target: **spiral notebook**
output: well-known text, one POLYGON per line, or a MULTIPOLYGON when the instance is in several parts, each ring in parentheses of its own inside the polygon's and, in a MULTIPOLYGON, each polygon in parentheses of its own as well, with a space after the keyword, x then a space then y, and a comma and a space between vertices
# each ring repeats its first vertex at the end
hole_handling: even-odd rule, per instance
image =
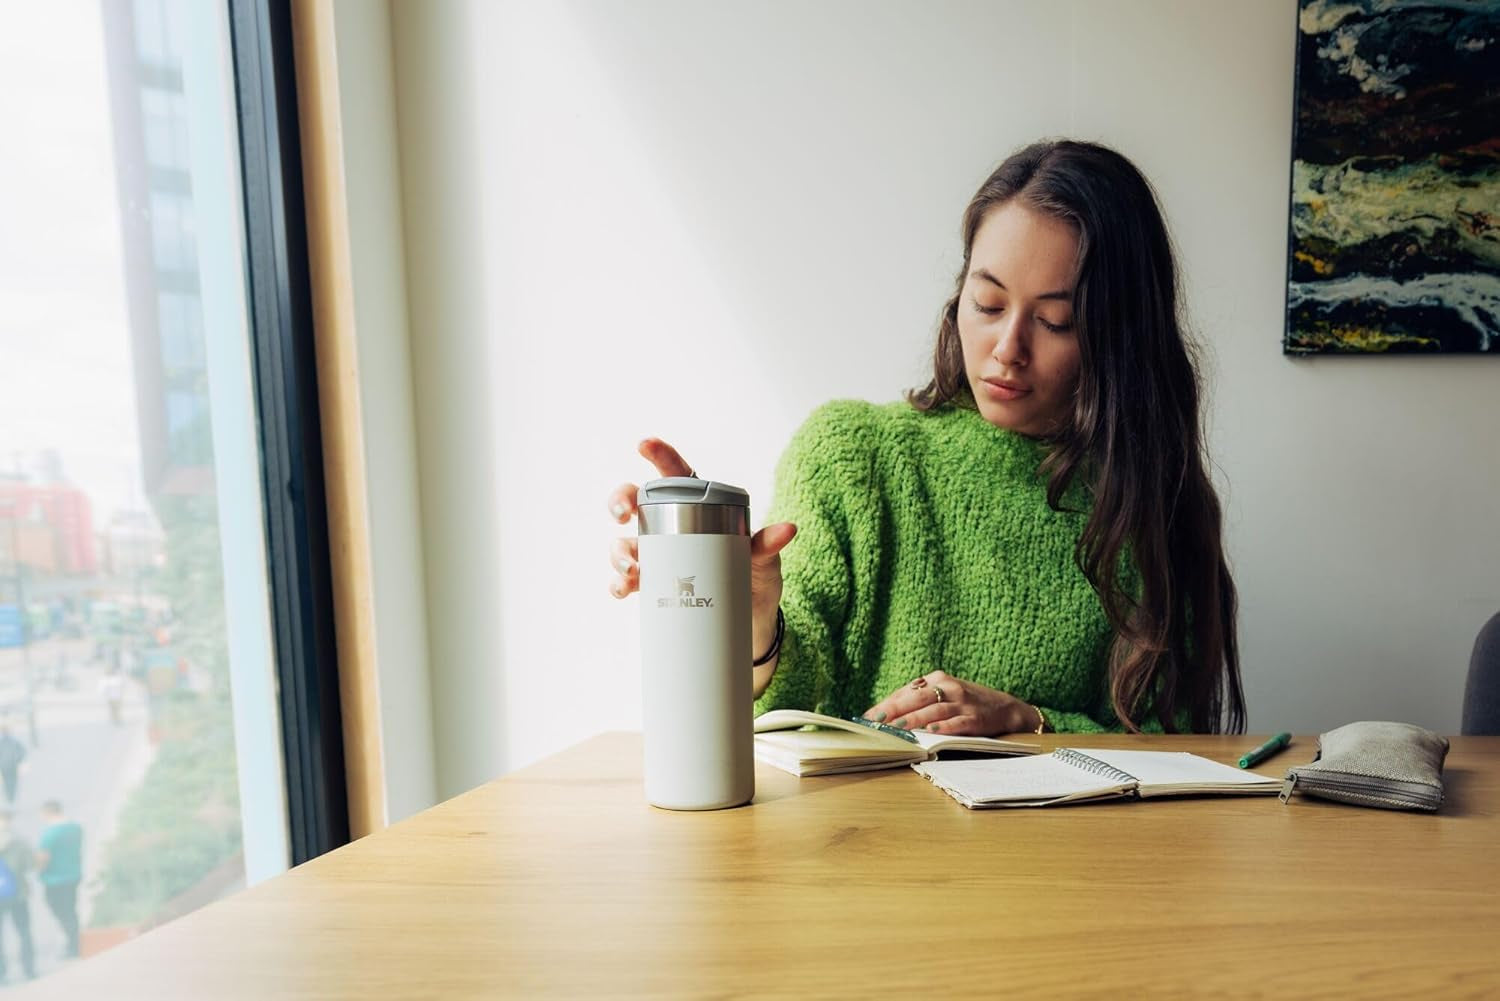
POLYGON ((1235 768, 1186 752, 1060 748, 1048 754, 1016 759, 936 761, 915 764, 912 768, 968 808, 1037 806, 1127 798, 1145 798, 1179 795, 1275 794, 1282 780, 1235 768))

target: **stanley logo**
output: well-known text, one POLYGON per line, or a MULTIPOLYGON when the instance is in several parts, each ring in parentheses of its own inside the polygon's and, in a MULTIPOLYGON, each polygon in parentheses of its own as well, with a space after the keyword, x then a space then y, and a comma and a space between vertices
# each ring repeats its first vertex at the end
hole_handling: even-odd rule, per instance
POLYGON ((679 607, 688 608, 713 608, 713 598, 695 596, 695 583, 696 575, 677 578, 677 589, 675 597, 658 597, 657 602, 657 608, 679 607))

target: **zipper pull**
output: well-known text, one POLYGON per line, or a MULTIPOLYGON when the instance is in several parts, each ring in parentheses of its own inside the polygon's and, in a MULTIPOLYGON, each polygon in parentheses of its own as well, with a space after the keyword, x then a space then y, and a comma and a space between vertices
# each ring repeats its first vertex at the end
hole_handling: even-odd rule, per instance
POLYGON ((1287 804, 1294 790, 1298 777, 1297 773, 1289 773, 1281 789, 1278 797, 1281 803, 1287 804))

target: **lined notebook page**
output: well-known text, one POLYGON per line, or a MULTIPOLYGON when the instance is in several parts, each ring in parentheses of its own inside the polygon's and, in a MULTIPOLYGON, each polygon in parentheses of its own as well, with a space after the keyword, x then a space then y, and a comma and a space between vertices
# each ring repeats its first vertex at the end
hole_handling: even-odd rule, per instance
POLYGON ((1130 787, 1105 777, 1094 775, 1047 755, 1011 759, 937 761, 913 765, 914 769, 967 806, 1002 805, 1040 805, 1072 799, 1109 795, 1130 787))
POLYGON ((1135 777, 1140 782, 1142 796, 1159 791, 1185 792, 1189 790, 1251 792, 1255 786, 1279 790, 1280 780, 1259 775, 1186 752, 1097 749, 1078 749, 1081 753, 1119 769, 1135 777))

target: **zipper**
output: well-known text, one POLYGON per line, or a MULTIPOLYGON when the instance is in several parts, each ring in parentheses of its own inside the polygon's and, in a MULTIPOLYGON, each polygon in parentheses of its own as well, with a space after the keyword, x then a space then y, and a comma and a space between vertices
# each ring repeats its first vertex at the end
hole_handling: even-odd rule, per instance
POLYGON ((1313 790, 1329 798, 1356 804, 1393 807, 1403 809, 1434 809, 1437 803, 1407 799, 1396 799, 1345 790, 1337 787, 1329 787, 1322 790, 1313 790))
POLYGON ((1434 809, 1441 804, 1441 791, 1434 796, 1423 786, 1403 798, 1379 794, 1389 789, 1389 782, 1367 776, 1351 775, 1340 775, 1337 779, 1299 775, 1292 772, 1287 777, 1278 798, 1286 804, 1300 781, 1304 792, 1355 803, 1402 808, 1434 809))

